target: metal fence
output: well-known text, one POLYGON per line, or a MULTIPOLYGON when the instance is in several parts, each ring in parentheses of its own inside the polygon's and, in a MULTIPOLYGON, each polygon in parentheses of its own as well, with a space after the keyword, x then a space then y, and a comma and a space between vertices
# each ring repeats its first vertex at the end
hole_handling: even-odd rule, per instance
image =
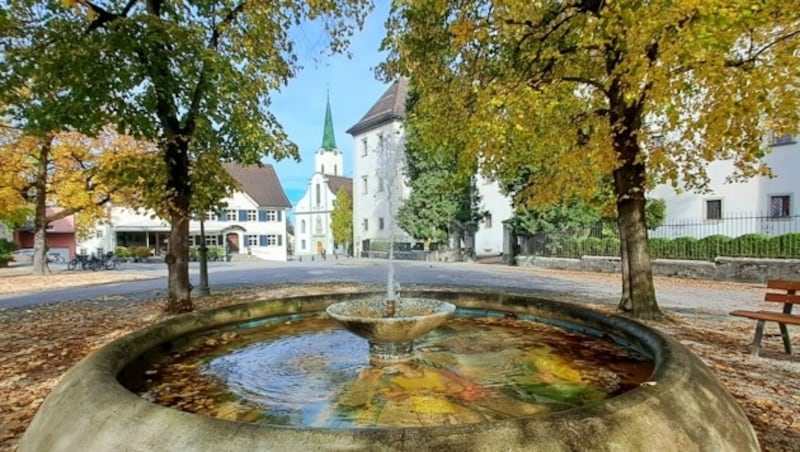
POLYGON ((689 219, 681 220, 662 225, 649 233, 650 238, 664 238, 690 237, 701 239, 709 236, 722 235, 733 238, 748 234, 762 234, 768 236, 777 236, 790 233, 800 232, 800 215, 784 216, 777 216, 761 215, 750 213, 738 213, 724 216, 718 219, 689 219))
MULTIPOLYGON (((800 216, 775 217, 755 215, 737 215, 714 220, 689 220, 663 225, 654 231, 649 231, 651 258, 710 260, 723 256, 728 257, 800 259, 800 216)), ((515 254, 551 257, 578 258, 585 255, 602 256, 620 256, 620 243, 616 230, 605 225, 578 231, 556 231, 540 232, 515 238, 515 254)))

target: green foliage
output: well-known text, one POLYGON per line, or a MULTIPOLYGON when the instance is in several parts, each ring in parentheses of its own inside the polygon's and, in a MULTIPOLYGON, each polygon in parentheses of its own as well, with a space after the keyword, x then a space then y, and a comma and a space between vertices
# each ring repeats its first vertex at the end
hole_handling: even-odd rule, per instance
POLYGON ((353 205, 351 197, 344 187, 340 187, 336 194, 336 198, 333 204, 333 210, 331 213, 331 227, 335 244, 349 245, 353 238, 353 205))
POLYGON ((654 230, 663 224, 666 218, 666 202, 662 199, 655 199, 649 198, 646 200, 645 213, 645 220, 648 230, 654 230))
POLYGON ((800 233, 790 233, 772 238, 777 244, 777 249, 781 250, 782 256, 787 258, 800 259, 800 233))
POLYGON ((697 254, 696 258, 712 260, 718 256, 726 256, 731 255, 732 251, 730 246, 731 238, 723 235, 711 235, 699 240, 697 254))
POLYGON ((768 255, 770 241, 770 237, 762 234, 757 234, 746 234, 738 237, 733 240, 731 245, 736 252, 738 256, 749 257, 759 257, 768 255))
POLYGON ((597 210, 589 207, 581 201, 573 201, 573 202, 550 207, 545 207, 534 209, 517 209, 511 219, 512 230, 519 235, 529 235, 539 232, 562 231, 570 231, 578 236, 585 236, 589 229, 600 221, 601 217, 597 210))
POLYGON ((114 253, 118 258, 125 259, 133 257, 133 255, 132 251, 128 247, 122 246, 117 246, 115 249, 114 253))
POLYGON ((130 251, 133 257, 140 261, 142 261, 151 258, 151 251, 149 247, 143 246, 138 246, 136 247, 132 247, 130 251))
POLYGON ((13 243, 5 239, 0 239, 0 267, 5 267, 13 258, 12 252, 14 251, 15 247, 13 243))

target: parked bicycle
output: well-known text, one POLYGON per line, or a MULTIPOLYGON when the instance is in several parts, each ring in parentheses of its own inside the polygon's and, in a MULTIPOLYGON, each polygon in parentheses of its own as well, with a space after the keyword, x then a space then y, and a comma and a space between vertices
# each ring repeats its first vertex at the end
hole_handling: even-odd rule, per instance
POLYGON ((118 260, 112 251, 103 254, 99 257, 93 254, 91 256, 79 254, 76 258, 70 261, 67 266, 68 270, 74 270, 80 266, 81 270, 90 270, 94 271, 103 269, 108 270, 114 270, 118 264, 118 260))

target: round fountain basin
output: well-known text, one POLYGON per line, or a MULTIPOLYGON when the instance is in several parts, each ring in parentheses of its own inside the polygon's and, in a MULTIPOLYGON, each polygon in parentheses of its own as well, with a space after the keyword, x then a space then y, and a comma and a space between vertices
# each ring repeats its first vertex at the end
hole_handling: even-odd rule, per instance
POLYGON ((642 451, 759 450, 758 440, 744 412, 712 373, 699 359, 676 341, 638 323, 571 304, 554 301, 556 293, 507 293, 455 290, 421 290, 408 296, 446 301, 464 309, 509 313, 596 337, 607 338, 652 358, 654 369, 648 381, 634 389, 599 403, 542 416, 454 426, 332 429, 324 428, 301 428, 230 421, 180 411, 148 402, 119 383, 120 372, 145 361, 149 352, 167 352, 191 335, 252 320, 297 314, 322 313, 331 304, 355 297, 376 296, 380 294, 344 293, 299 296, 310 289, 300 285, 295 296, 262 301, 180 316, 125 336, 102 347, 67 372, 39 409, 19 445, 19 451, 87 450, 166 451, 207 450, 462 450, 479 451, 510 450, 577 451, 642 451))
POLYGON ((455 312, 456 306, 447 302, 429 299, 409 298, 405 298, 394 301, 395 309, 393 316, 387 312, 386 301, 378 299, 350 300, 330 305, 326 310, 328 314, 342 324, 346 329, 355 334, 366 339, 371 343, 408 343, 438 327, 455 312))

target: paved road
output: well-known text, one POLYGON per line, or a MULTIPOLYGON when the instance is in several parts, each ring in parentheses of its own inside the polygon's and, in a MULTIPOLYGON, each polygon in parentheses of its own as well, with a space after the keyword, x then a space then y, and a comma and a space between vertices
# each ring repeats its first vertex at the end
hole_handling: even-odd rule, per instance
MULTIPOLYGON (((557 272, 543 273, 524 268, 472 263, 434 263, 401 261, 396 263, 396 280, 401 288, 416 285, 423 285, 509 288, 549 292, 555 297, 568 300, 613 303, 618 302, 620 290, 618 278, 603 276, 582 277, 572 273, 561 275, 557 272)), ((350 282, 384 285, 388 269, 388 262, 381 260, 359 259, 329 259, 325 261, 293 261, 282 263, 257 261, 210 263, 209 278, 212 289, 227 286, 281 283, 334 282, 350 282)), ((119 271, 152 276, 152 279, 91 286, 57 289, 52 291, 0 296, 0 308, 14 308, 104 296, 132 294, 167 290, 166 266, 162 264, 127 264, 119 271)), ((719 284, 706 287, 695 284, 686 285, 678 282, 657 285, 659 305, 665 308, 701 308, 716 311, 753 307, 757 289, 748 290, 719 284)), ((194 263, 189 269, 193 285, 198 285, 198 268, 194 263)))

